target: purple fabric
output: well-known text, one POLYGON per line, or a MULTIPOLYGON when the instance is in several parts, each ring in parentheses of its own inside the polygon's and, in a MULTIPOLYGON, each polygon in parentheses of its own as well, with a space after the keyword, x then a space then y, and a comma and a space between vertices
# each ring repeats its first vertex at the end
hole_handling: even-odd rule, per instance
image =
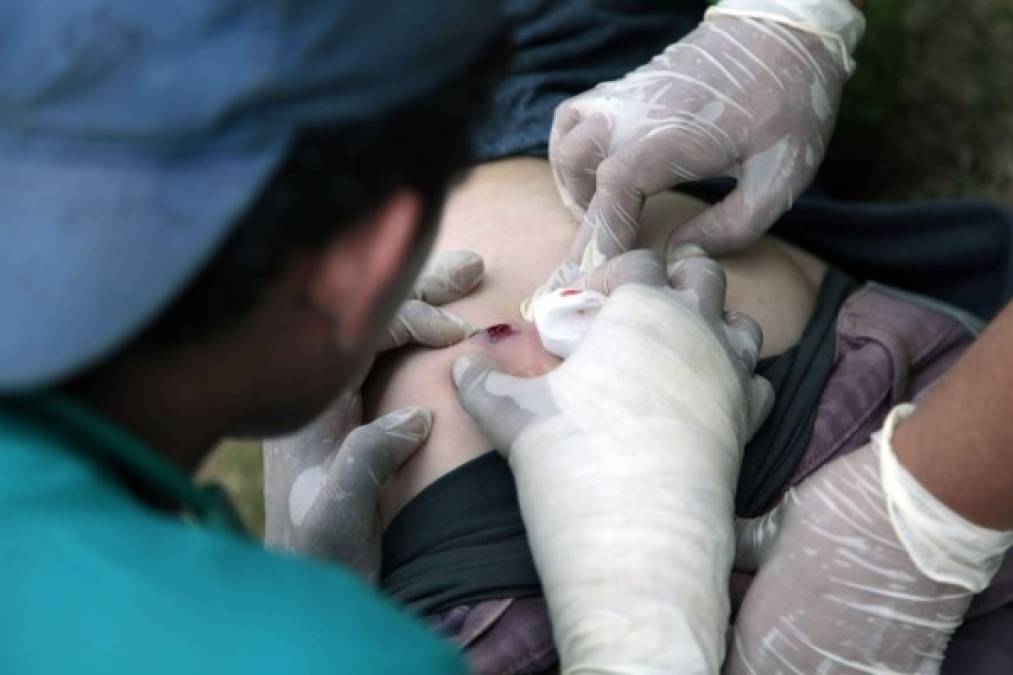
POLYGON ((882 424, 890 409, 899 403, 916 399, 941 374, 946 371, 975 337, 961 322, 946 314, 894 295, 882 287, 868 285, 852 295, 842 307, 837 324, 837 349, 834 368, 820 400, 809 445, 790 483, 796 485, 833 458, 862 447, 882 424))
MULTIPOLYGON (((837 322, 837 348, 833 370, 821 397, 809 446, 790 483, 795 486, 827 462, 865 445, 895 404, 918 399, 954 363, 974 339, 974 333, 964 323, 948 313, 901 296, 888 289, 870 283, 854 294, 843 305, 837 322)), ((558 663, 546 606, 542 598, 506 599, 458 606, 428 618, 434 629, 463 648, 474 675, 533 675, 547 671, 558 663)), ((1013 672, 1013 602, 1013 557, 1008 556, 992 584, 974 600, 964 625, 958 630, 948 648, 943 670, 945 674, 1013 672)), ((735 573, 730 584, 733 607, 737 607, 753 577, 735 573)))
POLYGON ((532 675, 543 673, 557 664, 558 659, 552 637, 552 631, 545 602, 542 598, 506 598, 486 601, 455 607, 426 618, 438 633, 454 642, 464 651, 469 667, 469 672, 475 675, 532 675))

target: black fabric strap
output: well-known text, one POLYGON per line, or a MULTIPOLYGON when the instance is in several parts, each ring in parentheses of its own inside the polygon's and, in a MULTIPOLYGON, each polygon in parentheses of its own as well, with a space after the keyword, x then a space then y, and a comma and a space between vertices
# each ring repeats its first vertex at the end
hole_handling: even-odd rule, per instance
POLYGON ((814 310, 797 345, 779 355, 761 360, 757 367, 757 373, 768 379, 773 386, 776 395, 774 407, 766 421, 747 445, 736 491, 736 514, 745 518, 760 515, 778 498, 802 459, 809 443, 820 398, 832 371, 836 346, 836 325, 841 306, 849 296, 859 288, 858 282, 836 268, 829 268, 821 285, 814 310))
POLYGON ((461 466, 437 480, 406 505, 392 521, 383 536, 382 588, 395 600, 421 614, 469 601, 499 597, 526 597, 540 594, 541 588, 528 545, 518 502, 515 483, 508 465, 498 452, 491 451, 461 466))

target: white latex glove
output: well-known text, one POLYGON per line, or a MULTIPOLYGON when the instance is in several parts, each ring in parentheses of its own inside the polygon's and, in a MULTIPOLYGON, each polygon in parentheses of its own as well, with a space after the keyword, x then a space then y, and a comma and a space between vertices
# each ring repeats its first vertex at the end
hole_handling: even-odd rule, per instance
POLYGON ((561 197, 583 220, 567 259, 552 277, 544 291, 570 284, 576 277, 635 245, 640 215, 646 197, 682 183, 717 176, 734 176, 739 184, 727 198, 675 230, 673 244, 697 242, 712 254, 745 247, 767 230, 812 181, 832 133, 841 90, 854 65, 850 55, 864 30, 864 18, 849 0, 723 0, 710 10, 698 28, 648 63, 617 81, 607 82, 562 103, 556 110, 548 151, 561 197))
POLYGON ((591 277, 589 288, 610 293, 580 345, 558 368, 538 378, 524 379, 502 374, 484 357, 464 355, 455 362, 453 374, 462 404, 486 431, 491 441, 505 454, 516 477, 521 510, 547 601, 563 673, 716 673, 723 659, 729 606, 727 585, 734 549, 733 496, 744 444, 769 410, 773 397, 769 383, 752 374, 761 340, 759 325, 744 315, 724 316, 725 279, 722 269, 710 258, 692 257, 674 263, 671 288, 662 261, 648 252, 636 251, 619 257, 591 277))
POLYGON ((961 623, 974 594, 983 590, 998 568, 1013 535, 976 526, 934 499, 896 459, 890 442, 895 424, 914 409, 903 405, 894 411, 870 445, 832 462, 790 492, 773 515, 742 528, 743 559, 758 562, 761 568, 746 596, 736 621, 733 645, 724 671, 729 675, 761 673, 938 673, 949 637, 961 623))
MULTIPOLYGON (((430 431, 433 419, 429 410, 413 407, 394 411, 362 427, 359 387, 369 368, 364 368, 360 379, 350 391, 340 395, 330 407, 305 429, 284 438, 264 442, 265 482, 265 544, 275 548, 342 562, 374 581, 380 570, 381 529, 376 502, 380 486, 422 445, 430 431)), ((473 328, 460 318, 435 306, 465 296, 481 282, 484 270, 482 260, 477 254, 462 251, 436 254, 414 285, 413 298, 403 303, 379 349, 389 349, 411 343, 433 347, 443 347, 458 343, 473 333, 473 328)))

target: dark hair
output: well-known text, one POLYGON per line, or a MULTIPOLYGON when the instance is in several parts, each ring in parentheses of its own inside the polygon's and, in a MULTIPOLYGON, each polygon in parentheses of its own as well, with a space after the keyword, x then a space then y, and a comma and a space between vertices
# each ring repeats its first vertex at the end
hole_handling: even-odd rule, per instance
POLYGON ((336 233, 380 206, 382 200, 399 188, 409 188, 421 194, 429 221, 435 221, 452 180, 471 163, 469 139, 472 127, 486 105, 493 81, 507 61, 509 46, 503 37, 494 40, 464 72, 430 93, 374 119, 334 128, 309 128, 301 132, 284 162, 239 222, 226 242, 178 297, 141 335, 139 343, 160 346, 200 339, 240 319, 252 309, 268 285, 275 280, 291 253, 325 245, 336 233))

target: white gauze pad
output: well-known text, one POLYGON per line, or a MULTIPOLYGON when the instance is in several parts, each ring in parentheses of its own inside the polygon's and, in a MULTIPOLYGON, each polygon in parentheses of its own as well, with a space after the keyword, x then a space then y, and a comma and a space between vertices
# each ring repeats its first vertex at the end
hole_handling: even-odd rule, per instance
POLYGON ((549 353, 564 359, 571 355, 582 341, 605 302, 606 296, 599 292, 591 290, 560 289, 533 299, 531 307, 534 322, 543 346, 549 353))

